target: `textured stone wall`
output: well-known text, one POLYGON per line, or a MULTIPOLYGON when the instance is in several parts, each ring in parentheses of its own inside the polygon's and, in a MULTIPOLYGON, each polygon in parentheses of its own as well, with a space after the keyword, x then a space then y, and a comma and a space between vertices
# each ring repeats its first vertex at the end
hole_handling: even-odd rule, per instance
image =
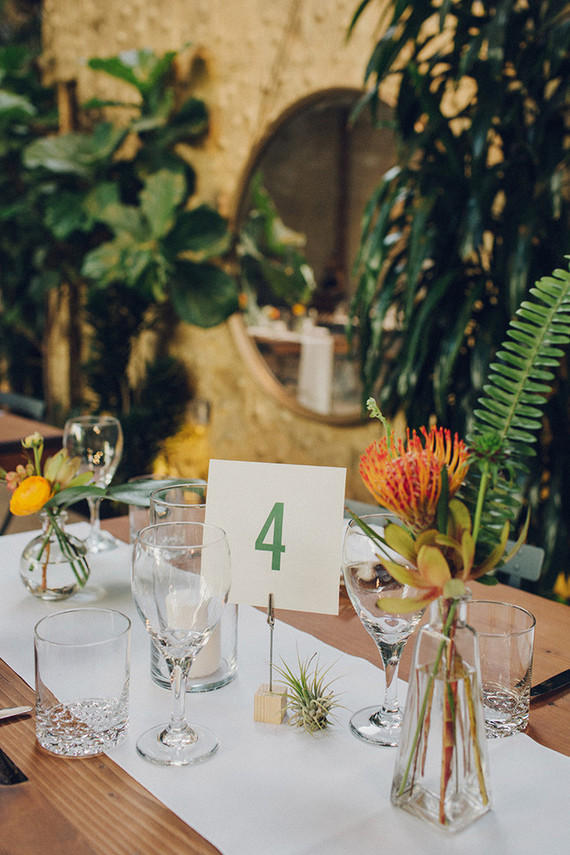
MULTIPOLYGON (((251 152, 282 113, 304 97, 334 87, 359 87, 377 32, 380 2, 365 14, 350 41, 346 41, 347 28, 357 5, 356 0, 168 0, 124 0, 119 4, 111 0, 44 0, 44 48, 43 65, 47 81, 77 80, 80 102, 95 94, 108 96, 116 85, 84 67, 87 57, 109 56, 126 49, 148 47, 160 52, 192 43, 188 55, 188 69, 197 67, 192 58, 201 59, 197 93, 206 99, 211 112, 212 130, 206 146, 191 157, 199 177, 198 193, 201 199, 217 204, 230 217, 237 202, 237 193, 251 152)), ((356 469, 359 452, 378 432, 378 425, 336 428, 294 414, 271 399, 252 376, 239 353, 228 325, 207 331, 180 326, 172 352, 184 359, 197 384, 198 394, 212 401, 212 451, 214 456, 246 459, 348 466, 348 495, 364 497, 356 469)))

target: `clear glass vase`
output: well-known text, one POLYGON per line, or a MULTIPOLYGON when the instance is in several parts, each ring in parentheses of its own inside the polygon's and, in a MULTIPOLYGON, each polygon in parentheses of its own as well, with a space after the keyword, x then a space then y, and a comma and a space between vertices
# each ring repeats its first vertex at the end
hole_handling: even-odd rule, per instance
POLYGON ((480 673, 478 639, 474 630, 465 623, 467 597, 462 599, 440 599, 432 604, 429 623, 420 629, 416 643, 391 794, 393 804, 445 830, 452 832, 461 830, 491 808, 483 709, 480 692, 480 673))
POLYGON ((42 532, 24 547, 20 561, 20 577, 27 590, 35 596, 45 600, 60 600, 68 598, 85 585, 89 575, 89 568, 85 557, 86 549, 83 542, 65 530, 67 515, 63 510, 43 510, 40 515, 42 523, 42 532))

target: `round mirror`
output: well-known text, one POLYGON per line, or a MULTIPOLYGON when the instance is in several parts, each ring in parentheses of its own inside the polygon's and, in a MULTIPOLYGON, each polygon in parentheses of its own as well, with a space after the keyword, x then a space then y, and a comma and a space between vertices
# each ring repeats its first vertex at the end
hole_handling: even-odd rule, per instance
MULTIPOLYGON (((239 198, 236 221, 242 315, 233 325, 242 351, 264 387, 296 412, 334 424, 353 424, 361 419, 361 389, 357 359, 351 353, 345 331, 350 301, 356 284, 350 276, 359 247, 361 220, 365 206, 382 175, 395 163, 395 145, 390 129, 373 127, 366 108, 353 123, 350 114, 362 93, 350 88, 319 93, 295 105, 279 119, 250 159, 239 198)), ((389 122, 390 108, 385 105, 377 119, 389 122)))

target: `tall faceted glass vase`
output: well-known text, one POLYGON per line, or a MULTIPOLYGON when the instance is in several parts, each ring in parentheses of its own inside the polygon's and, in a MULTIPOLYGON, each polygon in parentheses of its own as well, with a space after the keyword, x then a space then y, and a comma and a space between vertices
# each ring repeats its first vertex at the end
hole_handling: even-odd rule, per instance
POLYGON ((475 631, 466 624, 466 599, 439 599, 432 604, 429 623, 420 629, 416 643, 391 794, 393 804, 446 831, 459 831, 487 812, 491 806, 488 778, 488 763, 483 711, 480 693, 480 673, 478 640, 475 631))

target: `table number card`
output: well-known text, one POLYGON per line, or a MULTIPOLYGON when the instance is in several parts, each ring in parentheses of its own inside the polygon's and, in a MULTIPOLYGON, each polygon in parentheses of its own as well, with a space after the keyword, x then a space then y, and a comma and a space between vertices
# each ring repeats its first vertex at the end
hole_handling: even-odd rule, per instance
POLYGON ((210 460, 205 521, 220 525, 228 533, 232 562, 232 586, 230 592, 230 602, 267 607, 269 593, 273 594, 276 608, 337 614, 343 530, 343 512, 346 470, 342 468, 217 460, 210 460))

